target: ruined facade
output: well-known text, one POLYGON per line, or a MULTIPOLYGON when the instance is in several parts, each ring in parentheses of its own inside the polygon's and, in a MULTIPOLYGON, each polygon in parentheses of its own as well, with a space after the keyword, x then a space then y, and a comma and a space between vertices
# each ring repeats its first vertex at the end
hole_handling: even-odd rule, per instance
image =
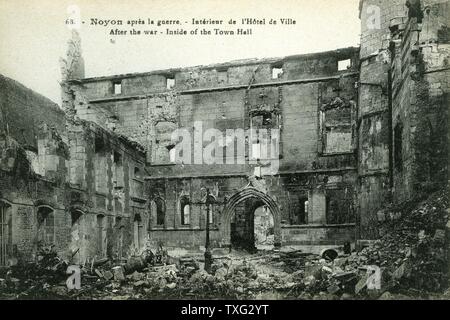
MULTIPOLYGON (((143 152, 132 142, 125 138, 114 135, 93 123, 70 119, 57 105, 8 78, 1 76, 0 164, 1 265, 23 260, 32 260, 41 248, 51 246, 64 258, 75 263, 85 263, 109 257, 120 259, 139 249, 140 241, 135 242, 133 230, 143 228, 145 216, 143 212, 136 228, 136 218, 143 206, 142 181, 135 176, 136 168, 143 171, 145 157, 143 152), (133 198, 138 204, 134 205, 133 198)), ((142 234, 141 244, 145 240, 142 234)))
POLYGON ((71 90, 82 93, 88 103, 75 105, 76 115, 82 119, 96 121, 105 127, 127 136, 146 147, 147 155, 146 163, 147 167, 146 189, 150 219, 148 227, 150 240, 162 241, 168 246, 198 249, 204 245, 206 218, 205 198, 208 189, 215 199, 210 212, 211 236, 215 247, 237 246, 250 247, 254 244, 254 212, 260 207, 269 207, 274 221, 274 244, 332 244, 355 240, 354 186, 357 178, 355 121, 357 93, 354 85, 358 80, 358 48, 348 48, 314 55, 293 56, 280 59, 254 60, 191 68, 156 71, 148 73, 76 80, 68 82, 71 90), (279 153, 273 160, 270 154, 265 160, 279 161, 278 171, 271 174, 253 153, 259 142, 246 131, 255 128, 280 129, 279 153), (212 141, 197 141, 211 127, 225 134, 226 130, 245 129, 245 145, 239 148, 238 143, 228 139, 213 164, 207 164, 197 146, 205 147, 212 141), (191 133, 191 157, 180 158, 170 135, 176 128, 183 128, 191 133), (342 70, 337 69, 340 61, 348 62, 342 70), (171 157, 171 149, 177 153, 171 157))
POLYGON ((368 239, 377 237, 377 214, 389 202, 400 204, 446 184, 448 180, 448 154, 449 58, 449 48, 448 29, 450 10, 449 1, 438 0, 430 1, 374 1, 361 1, 360 9, 362 26, 360 79, 358 123, 359 133, 359 201, 360 233, 358 237, 368 239), (382 18, 378 21, 373 17, 379 7, 382 18))
POLYGON ((79 37, 75 33, 69 44, 66 60, 62 60, 62 109, 10 80, 3 77, 0 123, 1 190, 3 264, 10 258, 24 258, 32 255, 40 243, 55 243, 59 252, 78 262, 109 257, 119 259, 143 250, 146 244, 189 250, 202 250, 205 244, 205 228, 209 227, 213 247, 253 249, 258 243, 271 246, 296 245, 336 245, 378 237, 377 222, 384 206, 391 202, 401 203, 448 183, 448 134, 449 48, 448 37, 449 1, 362 0, 360 6, 362 30, 361 46, 320 53, 259 60, 248 60, 212 65, 92 78, 85 78, 79 37), (374 8, 380 8, 381 20, 374 19, 374 8), (265 153, 263 141, 270 143, 269 152, 265 153), (187 135, 173 137, 176 130, 187 135), (17 112, 25 115, 18 121, 17 112))

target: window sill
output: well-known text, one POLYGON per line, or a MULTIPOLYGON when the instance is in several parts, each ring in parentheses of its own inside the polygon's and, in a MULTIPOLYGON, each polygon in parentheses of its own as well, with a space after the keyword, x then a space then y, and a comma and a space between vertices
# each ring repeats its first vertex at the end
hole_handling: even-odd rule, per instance
POLYGON ((69 183, 69 188, 74 190, 81 191, 86 191, 86 188, 79 185, 80 184, 75 184, 69 183))
POLYGON ((144 203, 148 200, 146 199, 141 197, 135 196, 130 196, 131 200, 136 201, 134 202, 144 203))
POLYGON ((348 152, 332 153, 321 153, 320 156, 323 157, 341 156, 344 155, 354 155, 354 151, 346 151, 348 152))
MULTIPOLYGON (((190 227, 182 226, 184 227, 172 228, 174 227, 169 228, 161 227, 153 227, 148 230, 151 231, 168 231, 166 232, 172 231, 176 231, 174 232, 181 231, 191 231, 202 232, 206 232, 206 228, 194 227, 190 227)), ((211 226, 208 230, 214 232, 219 231, 219 228, 216 226, 211 226)))
POLYGON ((356 227, 356 223, 348 223, 346 224, 316 224, 296 225, 282 225, 281 228, 284 229, 312 229, 331 228, 343 228, 356 227))
POLYGON ((150 164, 149 167, 170 167, 178 165, 175 163, 168 163, 166 164, 150 164))

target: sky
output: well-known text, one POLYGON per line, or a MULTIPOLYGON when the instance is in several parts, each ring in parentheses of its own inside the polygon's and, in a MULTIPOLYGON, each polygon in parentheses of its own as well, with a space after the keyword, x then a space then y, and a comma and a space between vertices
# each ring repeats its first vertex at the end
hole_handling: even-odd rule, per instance
MULTIPOLYGON (((360 23, 358 16, 358 0, 168 0, 0 0, 0 73, 16 80, 33 90, 60 104, 59 82, 61 78, 58 58, 64 57, 71 32, 66 23, 69 16, 68 7, 75 5, 80 11, 81 21, 85 22, 79 30, 85 63, 86 77, 91 77, 201 65, 251 58, 283 57, 289 55, 312 53, 359 45, 360 23), (105 20, 120 19, 125 23, 128 19, 156 20, 178 20, 190 23, 178 27, 191 30, 196 28, 190 24, 192 19, 221 19, 227 22, 231 19, 239 21, 243 18, 266 18, 266 26, 253 26, 253 34, 249 36, 169 36, 165 35, 149 36, 109 35, 110 30, 118 26, 94 26, 90 23, 93 18, 105 20), (296 21, 296 25, 268 25, 269 19, 291 18, 296 21)), ((155 28, 139 25, 135 28, 142 31, 155 28)), ((239 27, 224 25, 221 29, 231 30, 239 27)), ((120 29, 127 30, 131 27, 121 25, 120 29)), ((164 31, 165 27, 157 29, 164 31)), ((169 26, 174 29, 178 26, 169 26)))

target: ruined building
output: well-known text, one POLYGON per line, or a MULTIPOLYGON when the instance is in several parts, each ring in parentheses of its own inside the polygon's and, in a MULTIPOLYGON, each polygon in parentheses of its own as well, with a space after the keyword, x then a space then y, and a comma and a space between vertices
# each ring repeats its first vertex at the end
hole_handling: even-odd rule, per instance
POLYGON ((360 5, 361 47, 271 59, 234 61, 229 63, 85 79, 80 40, 75 33, 69 44, 67 59, 62 61, 62 109, 10 79, 0 77, 0 161, 1 265, 13 259, 31 259, 41 244, 54 244, 61 255, 79 263, 106 258, 121 259, 143 250, 147 245, 201 251, 205 244, 205 228, 209 228, 213 248, 249 249, 290 245, 337 245, 378 237, 377 224, 384 206, 392 202, 401 203, 446 184, 448 179, 448 97, 450 72, 448 27, 450 10, 449 1, 362 0, 360 5), (215 139, 208 128, 222 135, 208 158, 206 150, 215 139), (178 129, 187 134, 177 141, 171 135, 178 129), (269 142, 270 152, 264 152, 265 142, 269 142))

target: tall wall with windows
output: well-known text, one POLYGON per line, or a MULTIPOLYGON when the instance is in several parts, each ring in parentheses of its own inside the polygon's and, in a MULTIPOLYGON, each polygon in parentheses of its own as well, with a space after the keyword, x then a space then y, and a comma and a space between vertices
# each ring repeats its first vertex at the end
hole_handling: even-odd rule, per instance
MULTIPOLYGON (((133 222, 138 216, 144 227, 147 220, 143 196, 143 178, 139 173, 144 170, 145 155, 134 142, 116 136, 96 124, 68 117, 56 104, 8 78, 1 76, 1 83, 0 164, 0 266, 34 260, 42 247, 51 247, 62 257, 77 264, 108 257, 118 259, 143 250, 147 236, 142 236, 138 244, 133 241, 133 222), (12 118, 12 114, 20 114, 21 118, 12 118)), ((146 229, 140 233, 146 234, 146 229)))
POLYGON ((220 64, 91 78, 85 78, 80 38, 75 31, 69 43, 66 59, 62 59, 62 108, 10 79, 0 76, 0 265, 33 259, 41 245, 54 245, 58 253, 76 262, 108 258, 119 260, 143 250, 146 245, 199 250, 205 245, 205 231, 209 229, 212 246, 253 249, 257 246, 340 244, 359 239, 375 239, 378 235, 378 213, 389 203, 401 203, 437 189, 448 182, 449 27, 450 8, 448 0, 360 0, 361 47, 277 58, 242 60, 220 64))
MULTIPOLYGON (((354 239, 356 216, 354 205, 357 169, 356 156, 357 141, 356 120, 358 91, 355 85, 358 81, 359 48, 346 48, 328 52, 271 59, 242 61, 206 66, 103 77, 69 80, 66 85, 84 99, 73 105, 77 117, 93 121, 144 146, 146 153, 146 181, 145 194, 149 202, 149 237, 156 243, 160 241, 169 246, 198 248, 204 244, 204 232, 208 218, 211 224, 211 238, 216 246, 228 245, 229 240, 223 233, 224 224, 232 224, 237 235, 249 221, 240 221, 237 213, 230 222, 222 216, 230 198, 248 185, 257 186, 279 205, 280 215, 275 220, 280 231, 276 242, 285 244, 340 243, 354 239), (223 137, 208 155, 201 149, 215 140, 208 129, 216 129, 223 137), (206 195, 209 190, 215 199, 207 219, 206 195), (177 128, 187 134, 188 138, 173 139, 172 134, 177 128), (267 165, 276 161, 276 166, 267 165), (269 146, 267 153, 263 146, 269 146)), ((243 204, 243 217, 249 217, 256 208, 243 204)))
POLYGON ((450 56, 448 30, 450 9, 448 0, 384 0, 362 0, 360 7, 362 30, 361 40, 358 123, 359 131, 359 199, 360 222, 359 238, 374 238, 378 236, 377 223, 377 213, 390 202, 399 203, 419 198, 446 184, 448 180, 448 114, 449 100, 448 96, 449 60, 450 56))

